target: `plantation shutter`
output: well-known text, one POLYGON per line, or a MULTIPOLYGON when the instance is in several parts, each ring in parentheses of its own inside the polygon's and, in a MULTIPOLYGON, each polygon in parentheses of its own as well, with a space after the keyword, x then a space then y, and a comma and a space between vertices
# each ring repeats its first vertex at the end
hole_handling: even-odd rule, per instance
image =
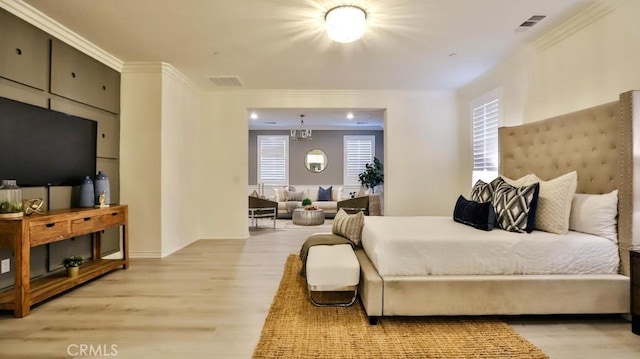
POLYGON ((500 100, 495 97, 472 109, 473 129, 473 171, 483 171, 498 172, 498 130, 500 119, 500 100))
POLYGON ((375 147, 375 136, 344 136, 344 174, 343 185, 360 185, 358 175, 366 169, 365 165, 373 162, 375 147))
POLYGON ((289 136, 258 136, 258 152, 257 156, 258 174, 258 183, 262 183, 268 185, 288 185, 288 152, 289 136))

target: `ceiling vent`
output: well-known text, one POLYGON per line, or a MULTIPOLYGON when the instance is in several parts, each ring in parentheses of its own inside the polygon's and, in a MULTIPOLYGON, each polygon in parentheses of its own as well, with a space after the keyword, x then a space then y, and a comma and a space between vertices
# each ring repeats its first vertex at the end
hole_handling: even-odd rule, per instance
POLYGON ((239 77, 237 76, 210 76, 209 79, 211 81, 217 86, 220 87, 239 87, 243 85, 239 77))
POLYGON ((545 15, 534 15, 519 25, 519 26, 516 30, 516 32, 522 32, 527 30, 535 25, 546 17, 545 15))

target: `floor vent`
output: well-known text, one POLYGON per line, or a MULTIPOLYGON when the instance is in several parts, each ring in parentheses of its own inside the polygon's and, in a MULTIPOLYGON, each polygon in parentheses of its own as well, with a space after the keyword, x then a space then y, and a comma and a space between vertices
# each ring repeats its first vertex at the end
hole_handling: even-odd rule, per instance
POLYGON ((210 76, 209 79, 211 81, 217 86, 222 87, 239 87, 243 85, 239 77, 237 76, 210 76))

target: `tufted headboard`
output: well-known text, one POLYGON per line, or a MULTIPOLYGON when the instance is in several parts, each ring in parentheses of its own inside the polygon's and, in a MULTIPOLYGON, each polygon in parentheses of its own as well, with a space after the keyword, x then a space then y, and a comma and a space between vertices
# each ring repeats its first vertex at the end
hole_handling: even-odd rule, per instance
POLYGON ((632 239, 631 231, 632 225, 631 183, 627 171, 631 170, 631 151, 632 147, 631 128, 631 116, 624 113, 624 106, 628 106, 625 99, 626 93, 621 95, 621 100, 587 109, 515 127, 503 127, 499 129, 500 163, 500 173, 511 178, 518 178, 530 173, 534 173, 543 180, 548 180, 574 170, 578 173, 577 193, 602 194, 618 189, 619 210, 618 232, 622 274, 629 275, 629 251, 632 239))

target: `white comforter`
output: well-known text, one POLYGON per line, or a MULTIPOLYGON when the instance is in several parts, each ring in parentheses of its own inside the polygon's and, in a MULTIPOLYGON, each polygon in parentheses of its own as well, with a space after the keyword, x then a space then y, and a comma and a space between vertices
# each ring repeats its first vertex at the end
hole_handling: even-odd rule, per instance
POLYGON ((535 230, 531 234, 509 232, 499 229, 488 231, 479 230, 453 221, 451 217, 383 217, 371 216, 366 217, 362 235, 362 246, 381 276, 504 274, 614 274, 618 272, 619 258, 617 245, 606 238, 571 231, 566 235, 559 235, 535 230))

